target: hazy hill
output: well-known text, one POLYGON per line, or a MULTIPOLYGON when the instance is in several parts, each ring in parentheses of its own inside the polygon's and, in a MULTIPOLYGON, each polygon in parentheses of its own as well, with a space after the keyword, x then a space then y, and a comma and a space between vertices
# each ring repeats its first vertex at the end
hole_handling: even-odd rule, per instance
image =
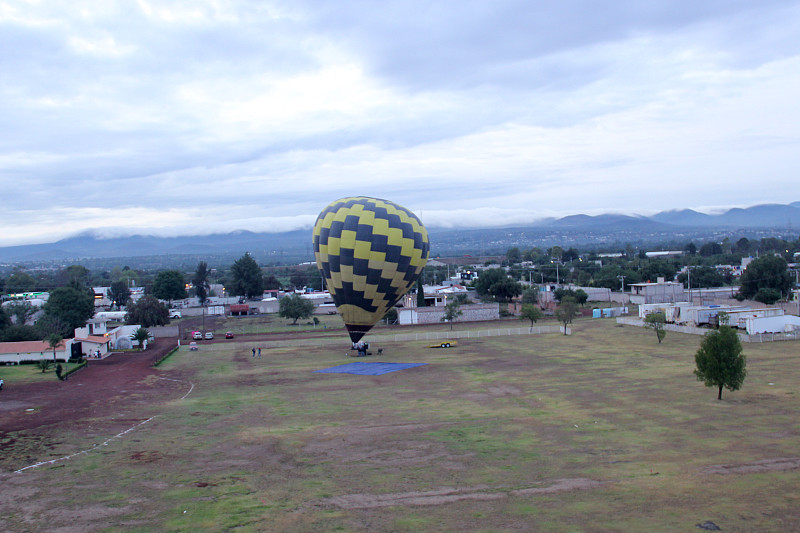
MULTIPOLYGON (((433 255, 501 252, 512 246, 524 247, 561 245, 572 246, 586 245, 603 246, 627 242, 653 243, 675 241, 685 242, 692 239, 716 238, 720 231, 756 232, 767 229, 786 231, 791 228, 800 228, 800 201, 788 205, 772 204, 758 205, 743 209, 737 208, 715 215, 703 214, 690 209, 666 211, 649 217, 609 214, 593 216, 578 214, 556 219, 545 219, 525 227, 501 228, 445 229, 429 228, 433 255)), ((55 261, 73 261, 85 259, 173 256, 208 258, 231 262, 247 251, 262 264, 306 261, 313 260, 309 229, 282 233, 259 233, 240 231, 222 234, 173 237, 160 237, 140 235, 114 238, 101 238, 91 231, 52 243, 0 248, 0 263, 55 261)))

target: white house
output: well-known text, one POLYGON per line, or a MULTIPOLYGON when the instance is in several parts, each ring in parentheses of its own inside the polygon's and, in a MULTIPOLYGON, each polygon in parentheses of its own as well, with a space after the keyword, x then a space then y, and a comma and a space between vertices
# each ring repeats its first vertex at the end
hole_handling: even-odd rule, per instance
POLYGON ((682 283, 669 281, 664 281, 664 278, 659 278, 657 283, 638 283, 630 285, 631 291, 630 302, 635 304, 668 303, 686 301, 686 295, 682 283))
MULTIPOLYGON (((54 352, 47 342, 43 341, 21 341, 19 342, 6 342, 0 343, 0 364, 18 364, 25 361, 54 360, 54 352)), ((70 358, 73 341, 73 339, 67 339, 59 344, 55 350, 55 360, 65 362, 70 358)))

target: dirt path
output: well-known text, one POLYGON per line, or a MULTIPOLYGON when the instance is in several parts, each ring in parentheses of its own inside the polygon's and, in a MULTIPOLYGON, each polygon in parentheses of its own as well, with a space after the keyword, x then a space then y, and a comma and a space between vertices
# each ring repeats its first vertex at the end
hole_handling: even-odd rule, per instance
POLYGON ((64 427, 90 426, 98 438, 108 438, 141 421, 137 418, 126 417, 126 413, 135 406, 156 404, 154 400, 182 396, 189 390, 186 382, 158 378, 159 371, 150 365, 176 345, 177 339, 160 339, 145 352, 132 352, 112 355, 102 361, 90 361, 87 367, 71 375, 67 381, 56 380, 17 385, 9 384, 0 394, 0 440, 4 453, 0 459, 0 470, 11 470, 22 467, 24 463, 42 460, 53 450, 47 438, 64 427))

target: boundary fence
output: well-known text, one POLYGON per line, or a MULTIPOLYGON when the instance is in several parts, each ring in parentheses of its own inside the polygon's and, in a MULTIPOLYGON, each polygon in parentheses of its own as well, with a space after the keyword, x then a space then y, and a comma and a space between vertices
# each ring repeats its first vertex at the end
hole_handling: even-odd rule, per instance
MULTIPOLYGON (((505 328, 486 330, 464 330, 395 334, 378 334, 365 339, 369 343, 387 342, 428 341, 462 339, 468 338, 472 339, 520 335, 537 335, 553 333, 563 333, 560 326, 539 326, 537 327, 505 328)), ((292 339, 277 341, 269 341, 262 343, 262 347, 271 348, 294 346, 313 346, 330 345, 349 346, 349 341, 345 336, 340 337, 329 337, 298 339, 292 339)))
MULTIPOLYGON (((764 333, 750 334, 738 332, 738 335, 741 341, 747 343, 758 343, 784 341, 800 340, 800 334, 796 332, 774 333, 764 333)), ((688 326, 684 326, 673 324, 664 324, 664 330, 669 331, 703 336, 708 333, 711 329, 688 326)), ((641 327, 645 327, 642 319, 634 317, 618 317, 616 320, 618 324, 622 324, 641 327)))

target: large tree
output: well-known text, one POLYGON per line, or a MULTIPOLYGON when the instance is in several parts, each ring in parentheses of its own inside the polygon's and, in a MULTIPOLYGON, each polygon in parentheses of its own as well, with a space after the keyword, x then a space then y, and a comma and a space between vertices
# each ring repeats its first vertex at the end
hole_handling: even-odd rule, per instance
POLYGON ((578 314, 579 308, 578 304, 574 297, 570 296, 566 296, 562 298, 560 305, 556 311, 556 317, 564 326, 564 335, 567 335, 567 328, 578 314))
POLYGON ((701 288, 722 287, 725 283, 725 277, 712 267, 703 265, 699 266, 694 266, 690 267, 690 272, 682 273, 677 276, 677 281, 684 284, 685 288, 701 288), (691 281, 691 287, 688 285, 691 281))
POLYGON ((13 273, 6 279, 4 288, 5 292, 10 294, 31 291, 36 287, 36 280, 29 274, 20 269, 15 269, 13 273))
POLYGON ((746 376, 746 358, 742 353, 742 345, 735 330, 728 326, 721 326, 718 330, 712 331, 706 334, 695 356, 696 366, 694 373, 699 381, 703 381, 706 386, 718 388, 718 400, 722 400, 722 391, 723 387, 733 391, 737 390, 741 387, 746 376))
POLYGON ((130 291, 125 281, 116 281, 111 283, 108 296, 113 305, 120 307, 126 306, 130 298, 130 291))
POLYGON ((171 301, 177 299, 181 299, 186 297, 186 291, 184 277, 180 271, 176 270, 166 270, 158 273, 155 278, 153 284, 153 295, 158 299, 171 301))
POLYGON ((285 318, 289 318, 293 319, 293 324, 296 324, 298 319, 305 318, 309 318, 312 314, 314 310, 314 305, 312 301, 297 294, 294 293, 289 296, 282 298, 279 303, 279 316, 285 318))
POLYGON ((7 306, 7 310, 10 315, 14 317, 16 325, 25 325, 27 319, 34 315, 39 309, 34 308, 30 302, 21 300, 12 302, 7 306))
POLYGON ((526 303, 522 305, 520 319, 526 319, 530 320, 531 324, 530 332, 534 324, 535 323, 544 316, 542 310, 537 306, 533 304, 526 303))
POLYGON ((522 286, 517 282, 510 278, 503 269, 500 268, 484 269, 480 274, 474 285, 477 293, 481 296, 487 298, 491 298, 503 302, 508 302, 514 297, 522 294, 522 286))
POLYGON ((234 262, 231 268, 231 277, 229 287, 231 294, 238 296, 244 296, 249 299, 263 294, 263 273, 256 262, 249 253, 245 253, 241 258, 234 262))
POLYGON ((166 325, 169 321, 169 311, 166 305, 153 296, 149 295, 145 295, 136 302, 129 304, 126 316, 126 324, 137 324, 145 328, 155 326, 166 325))
POLYGON ((45 314, 61 322, 62 328, 58 333, 66 337, 71 337, 75 328, 83 327, 93 315, 95 310, 94 303, 94 295, 91 290, 73 285, 57 288, 50 292, 49 297, 43 308, 45 314))
POLYGON ((539 292, 538 287, 534 285, 524 290, 522 294, 522 304, 534 304, 538 303, 539 292))
POLYGON ((209 270, 206 262, 202 261, 199 262, 192 280, 192 284, 194 288, 195 294, 199 300, 201 306, 204 304, 208 297, 210 287, 209 280, 209 270))
POLYGON ((144 327, 139 327, 131 334, 130 338, 138 343, 139 351, 142 351, 146 349, 146 342, 150 339, 151 335, 150 331, 144 327))
POLYGON ((661 343, 666 334, 665 326, 666 322, 666 317, 664 312, 654 312, 645 316, 644 321, 645 326, 651 329, 653 329, 657 337, 659 344, 661 343))
POLYGON ((9 315, 6 311, 6 307, 0 306, 0 330, 4 329, 5 328, 11 324, 9 315))
POLYGON ((90 271, 85 267, 81 265, 72 265, 58 271, 55 277, 55 283, 59 286, 65 286, 75 284, 82 286, 89 286, 89 281, 90 271))
POLYGON ((461 304, 457 301, 452 301, 445 306, 445 311, 443 315, 440 320, 443 322, 449 322, 451 331, 453 327, 453 323, 457 318, 463 314, 463 312, 460 308, 461 304))
POLYGON ((746 298, 751 299, 762 289, 774 289, 782 293, 788 292, 792 285, 792 280, 787 268, 787 261, 781 257, 774 255, 766 255, 751 261, 742 274, 740 292, 746 298))

